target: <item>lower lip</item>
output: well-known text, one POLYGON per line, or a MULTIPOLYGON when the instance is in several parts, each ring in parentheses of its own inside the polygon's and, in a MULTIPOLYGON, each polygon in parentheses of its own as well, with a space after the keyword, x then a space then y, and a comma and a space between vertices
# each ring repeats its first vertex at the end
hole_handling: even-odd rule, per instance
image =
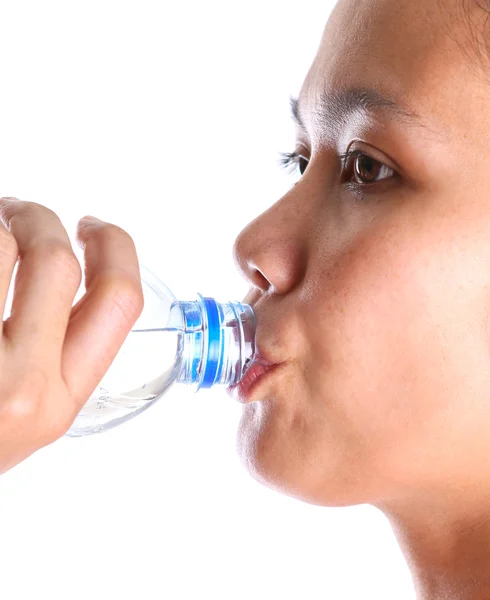
POLYGON ((264 380, 265 376, 275 369, 279 365, 275 364, 266 366, 255 362, 246 372, 243 378, 236 384, 229 387, 227 391, 234 394, 241 403, 246 403, 252 401, 252 392, 257 387, 258 383, 264 380))

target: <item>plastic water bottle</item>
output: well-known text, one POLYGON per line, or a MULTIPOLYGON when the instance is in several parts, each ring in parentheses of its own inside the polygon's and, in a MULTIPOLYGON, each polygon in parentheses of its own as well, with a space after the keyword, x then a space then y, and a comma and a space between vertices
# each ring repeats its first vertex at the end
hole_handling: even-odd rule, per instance
POLYGON ((255 317, 251 307, 239 302, 217 303, 213 298, 206 298, 198 294, 199 299, 191 301, 178 301, 171 292, 150 270, 140 265, 140 270, 144 299, 144 308, 139 318, 125 340, 112 364, 76 418, 66 435, 74 437, 86 435, 106 430, 132 418, 148 408, 176 382, 194 386, 194 391, 218 385, 228 386, 239 382, 254 357, 255 349, 255 317))

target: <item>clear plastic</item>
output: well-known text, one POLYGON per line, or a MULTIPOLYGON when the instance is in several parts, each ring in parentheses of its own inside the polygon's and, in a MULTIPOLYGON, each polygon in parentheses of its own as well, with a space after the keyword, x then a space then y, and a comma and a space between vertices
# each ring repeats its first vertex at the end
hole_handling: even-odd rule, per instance
POLYGON ((243 376, 254 355, 255 349, 255 316, 250 306, 237 302, 217 303, 213 298, 204 298, 199 295, 197 300, 181 302, 177 300, 170 290, 149 270, 141 265, 140 269, 144 299, 144 307, 142 313, 125 340, 112 364, 76 418, 66 435, 73 437, 82 436, 107 430, 134 417, 148 408, 177 382, 194 386, 195 391, 217 385, 229 386, 238 382, 243 376))

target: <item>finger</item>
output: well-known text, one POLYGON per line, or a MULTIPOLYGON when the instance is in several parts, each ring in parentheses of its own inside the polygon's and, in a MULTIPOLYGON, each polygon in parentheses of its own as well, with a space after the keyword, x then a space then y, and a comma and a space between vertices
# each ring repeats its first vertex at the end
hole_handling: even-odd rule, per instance
POLYGON ((28 353, 40 363, 55 360, 59 363, 65 334, 72 307, 73 300, 81 283, 81 267, 73 251, 68 235, 59 218, 51 209, 36 203, 3 198, 0 201, 0 218, 16 240, 19 252, 19 264, 15 280, 11 314, 4 324, 4 337, 8 339, 13 348, 18 347, 26 357, 28 353))
POLYGON ((4 225, 0 220, 0 317, 0 339, 3 333, 3 321, 12 278, 18 258, 19 250, 17 242, 15 238, 4 225))
POLYGON ((137 255, 133 240, 127 232, 115 225, 100 221, 90 221, 80 220, 77 230, 77 239, 84 250, 86 293, 74 308, 67 330, 62 356, 62 372, 65 382, 73 398, 83 405, 109 368, 127 336, 143 309, 144 301, 137 255))

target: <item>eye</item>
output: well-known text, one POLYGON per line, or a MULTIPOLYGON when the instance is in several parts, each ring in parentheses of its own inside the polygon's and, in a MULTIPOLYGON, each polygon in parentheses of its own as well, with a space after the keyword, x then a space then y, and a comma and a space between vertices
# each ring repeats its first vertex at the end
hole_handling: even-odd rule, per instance
POLYGON ((308 159, 296 152, 289 153, 289 152, 284 153, 280 152, 280 163, 281 167, 291 172, 295 171, 296 167, 298 167, 301 177, 304 173, 309 163, 308 159))
POLYGON ((300 155, 299 154, 298 163, 299 170, 301 175, 303 175, 309 163, 309 161, 300 155))
MULTIPOLYGON (((396 172, 392 169, 365 153, 358 150, 353 150, 339 156, 342 166, 342 181, 353 188, 366 188, 385 180, 390 179, 396 176, 396 172)), ((280 153, 280 162, 281 166, 289 171, 294 171, 298 166, 301 176, 305 172, 310 161, 297 152, 287 153, 280 153)))
POLYGON ((358 150, 353 150, 340 156, 344 166, 343 172, 346 176, 348 181, 355 185, 362 186, 367 186, 393 177, 395 173, 392 169, 368 155, 358 150))

